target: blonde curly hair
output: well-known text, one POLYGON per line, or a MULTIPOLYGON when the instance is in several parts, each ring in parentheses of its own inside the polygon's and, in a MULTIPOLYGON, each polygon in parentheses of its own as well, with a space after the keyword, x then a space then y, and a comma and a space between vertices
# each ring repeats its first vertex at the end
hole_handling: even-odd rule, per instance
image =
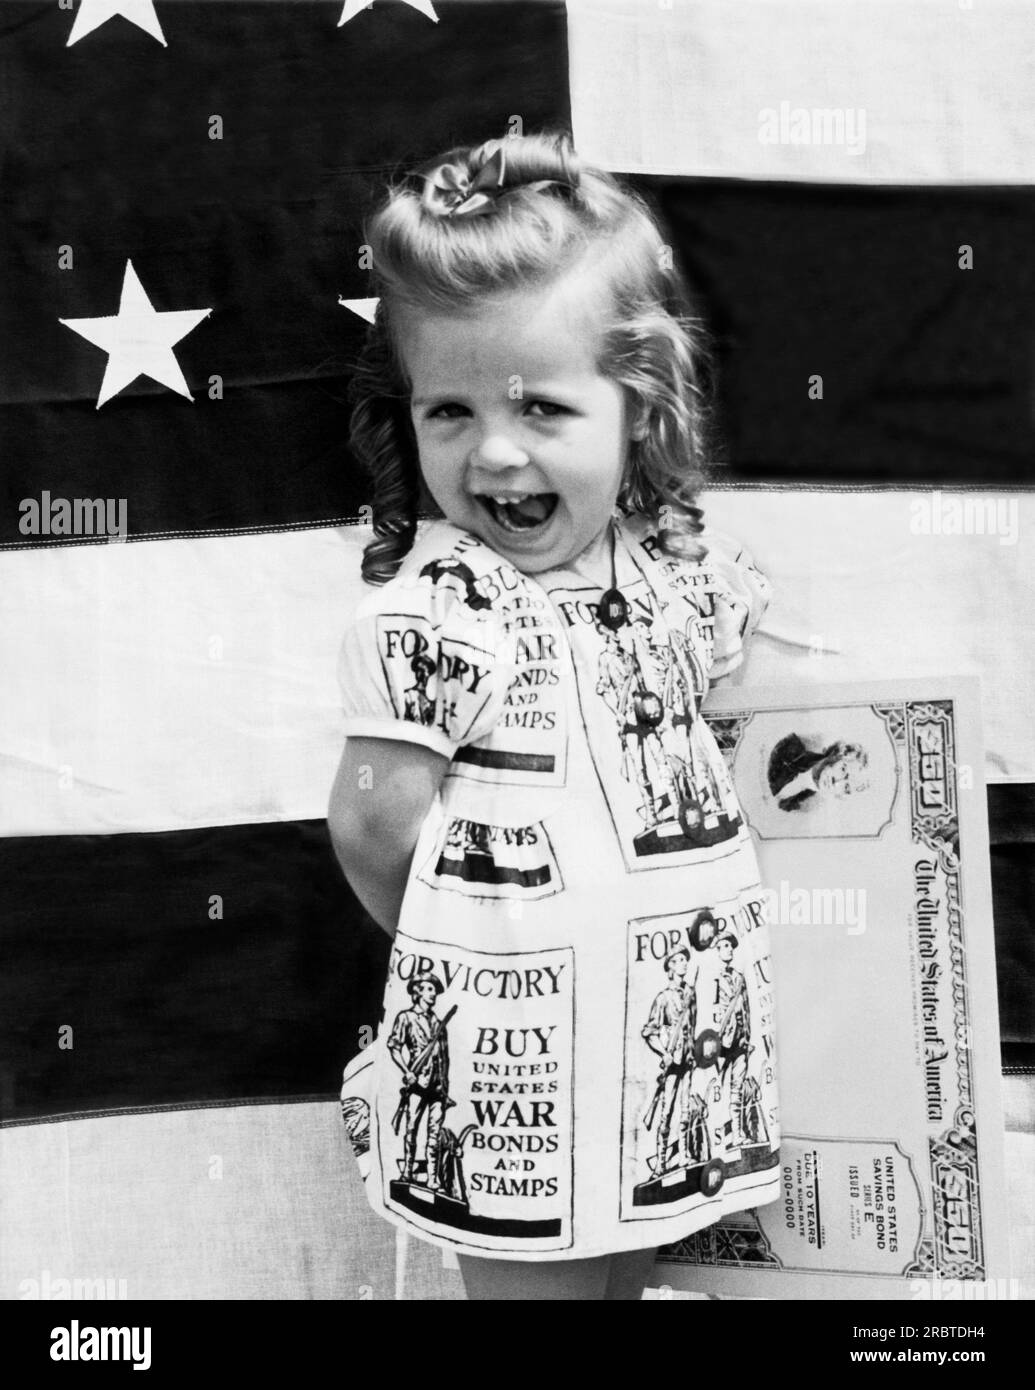
POLYGON ((361 570, 367 583, 382 584, 392 578, 414 541, 419 519, 443 516, 423 482, 409 409, 409 390, 396 321, 402 307, 449 313, 490 294, 545 286, 574 271, 588 269, 610 293, 597 364, 601 374, 626 389, 647 423, 644 438, 630 441, 626 472, 616 501, 622 513, 643 513, 659 524, 658 542, 667 554, 703 559, 703 516, 697 502, 711 448, 712 423, 706 383, 712 356, 704 324, 691 311, 685 285, 652 213, 642 199, 602 169, 580 162, 565 133, 540 133, 452 149, 388 190, 387 199, 365 225, 379 306, 350 385, 350 444, 372 482, 373 539, 365 549, 361 570), (477 215, 454 215, 463 198, 481 205, 477 215), (490 193, 471 196, 471 185, 490 188, 490 193))

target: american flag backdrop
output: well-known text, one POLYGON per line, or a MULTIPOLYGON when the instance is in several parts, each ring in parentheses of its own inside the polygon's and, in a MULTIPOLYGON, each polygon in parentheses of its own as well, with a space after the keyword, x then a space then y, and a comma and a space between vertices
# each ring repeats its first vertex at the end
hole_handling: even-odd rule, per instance
POLYGON ((342 1066, 376 1027, 388 944, 341 878, 324 820, 342 743, 335 670, 341 632, 359 593, 368 490, 347 448, 347 385, 371 308, 361 223, 390 180, 448 147, 518 130, 569 128, 581 153, 629 177, 659 208, 715 336, 723 465, 705 511, 750 548, 780 595, 737 683, 953 673, 981 675, 1004 1071, 1020 1081, 1035 1074, 1035 788, 1033 564, 1035 425, 1035 26, 1028 0, 819 4, 814 0, 43 0, 0 0, 2 191, 0 393, 0 1298, 46 1297, 62 1281, 119 1281, 137 1298, 456 1298, 461 1286, 437 1251, 409 1247, 367 1213, 335 1104, 342 1066), (955 535, 949 519, 961 498, 984 506, 990 533, 955 535))

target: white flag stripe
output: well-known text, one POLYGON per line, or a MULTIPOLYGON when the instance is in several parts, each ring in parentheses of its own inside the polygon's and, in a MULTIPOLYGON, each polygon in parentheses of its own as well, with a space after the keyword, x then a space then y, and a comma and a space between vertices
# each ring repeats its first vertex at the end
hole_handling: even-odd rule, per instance
POLYGON ((1030 183, 1035 180, 1031 125, 1035 72, 1035 28, 1030 0, 766 0, 677 0, 650 4, 640 0, 568 0, 570 82, 574 141, 582 156, 612 169, 631 173, 865 184, 1030 183))
POLYGON ((987 782, 1035 781, 1035 727, 1030 714, 1035 662, 1030 596, 1035 590, 1035 493, 900 490, 847 492, 782 490, 713 492, 704 504, 708 522, 736 537, 773 580, 777 594, 732 684, 791 684, 800 681, 844 681, 956 673, 980 677, 987 782))
MULTIPOLYGON (((147 831, 323 817, 344 737, 335 669, 342 631, 363 591, 358 565, 370 530, 358 527, 113 545, 58 547, 0 554, 0 831, 10 835, 147 831)), ((1035 745, 1028 693, 1035 688, 1035 650, 1029 604, 1035 583, 1035 495, 995 493, 809 491, 718 490, 703 499, 709 521, 738 538, 772 578, 778 593, 735 683, 883 678, 951 671, 982 677, 988 781, 1035 780, 1035 745), (968 533, 945 535, 954 515, 968 533)))
MULTIPOLYGON (((368 1208, 335 1102, 207 1107, 27 1125, 0 1130, 0 1194, 17 1194, 18 1210, 5 1219, 0 1247, 0 1296, 7 1299, 72 1296, 55 1281, 81 1279, 80 1297, 99 1297, 96 1280, 125 1280, 128 1299, 289 1299, 394 1300, 396 1279, 395 1232, 368 1208)), ((1035 1137, 1031 1132, 1030 1078, 1004 1076, 1006 1171, 1014 1268, 1021 1279, 1019 1297, 1035 1298, 1035 1236, 1030 1209, 1035 1137)), ((463 1298, 460 1276, 430 1244, 408 1242, 403 1293, 407 1301, 463 1298)))
POLYGON ((121 1278, 127 1299, 290 1299, 391 1300, 394 1296, 394 1240, 392 1227, 370 1211, 336 1102, 188 1107, 14 1126, 0 1130, 0 1191, 17 1197, 17 1211, 4 1212, 4 1238, 0 1245, 0 1296, 6 1299, 72 1297, 57 1281, 81 1279, 78 1298, 118 1297, 121 1278), (114 1291, 101 1293, 96 1281, 114 1280, 114 1291))
POLYGON ((199 539, 56 547, 0 553, 0 834, 153 831, 323 816, 343 740, 336 672, 341 633, 364 587, 358 570, 367 531, 347 527, 199 539))

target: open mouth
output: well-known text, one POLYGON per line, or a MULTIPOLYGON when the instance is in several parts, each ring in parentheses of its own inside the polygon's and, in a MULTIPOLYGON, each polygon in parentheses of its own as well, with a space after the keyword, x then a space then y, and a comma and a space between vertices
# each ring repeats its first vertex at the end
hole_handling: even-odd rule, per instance
POLYGON ((513 533, 532 531, 546 524, 552 516, 557 506, 558 496, 552 493, 527 494, 522 497, 501 498, 488 495, 479 495, 478 500, 501 529, 513 533))

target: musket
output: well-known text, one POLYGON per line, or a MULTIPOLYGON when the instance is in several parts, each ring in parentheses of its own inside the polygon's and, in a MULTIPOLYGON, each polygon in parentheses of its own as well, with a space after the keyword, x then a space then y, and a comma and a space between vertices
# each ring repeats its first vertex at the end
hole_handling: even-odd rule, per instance
MULTIPOLYGON (((441 1037, 448 1023, 458 1010, 455 1004, 436 1024, 431 1033, 428 1043, 408 1069, 416 1076, 428 1060, 441 1037)), ((392 1122, 393 1131, 398 1134, 409 1097, 415 1087, 409 1083, 404 1083, 400 1091, 400 1101, 392 1122)))

